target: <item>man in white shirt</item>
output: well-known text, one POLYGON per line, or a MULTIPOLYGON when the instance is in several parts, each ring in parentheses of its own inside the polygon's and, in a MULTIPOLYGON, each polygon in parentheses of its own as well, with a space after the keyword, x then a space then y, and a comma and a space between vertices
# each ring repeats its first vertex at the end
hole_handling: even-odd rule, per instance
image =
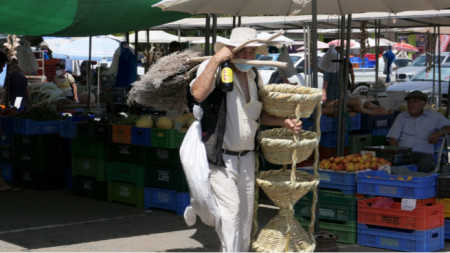
POLYGON ((262 104, 258 97, 258 87, 263 85, 261 79, 251 66, 244 64, 230 64, 233 71, 233 90, 225 92, 216 87, 217 70, 221 64, 234 58, 247 59, 255 59, 257 48, 264 46, 259 43, 251 43, 236 53, 232 53, 232 49, 247 41, 256 39, 256 30, 249 28, 239 27, 233 29, 229 40, 216 43, 214 56, 201 64, 197 72, 197 78, 191 82, 191 93, 193 97, 205 111, 202 121, 203 139, 207 151, 211 169, 210 178, 210 185, 216 201, 218 209, 215 228, 222 245, 222 252, 249 252, 250 238, 254 201, 255 167, 255 136, 260 123, 275 126, 283 126, 297 132, 301 130, 301 122, 294 119, 284 119, 271 116, 262 111, 262 104), (205 134, 205 128, 212 130, 209 134, 205 134))
POLYGON ((427 96, 423 93, 417 90, 409 93, 405 98, 407 102, 408 111, 400 114, 397 117, 387 136, 389 141, 390 145, 411 148, 413 152, 413 160, 417 165, 420 171, 425 172, 429 172, 433 170, 435 166, 435 163, 433 158, 434 144, 438 142, 440 138, 446 134, 450 133, 450 120, 444 117, 442 114, 424 109, 427 101, 427 96))

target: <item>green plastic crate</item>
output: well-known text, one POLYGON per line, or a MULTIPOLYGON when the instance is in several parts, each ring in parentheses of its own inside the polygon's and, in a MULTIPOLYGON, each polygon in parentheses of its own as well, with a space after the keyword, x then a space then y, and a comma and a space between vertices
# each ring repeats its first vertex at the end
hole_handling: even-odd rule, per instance
POLYGON ((144 188, 131 184, 119 182, 108 182, 108 201, 113 202, 118 202, 127 204, 135 206, 139 208, 144 208, 144 188))
POLYGON ((0 147, 0 162, 5 163, 11 163, 13 159, 12 155, 12 151, 10 147, 0 147))
POLYGON ((74 176, 72 179, 72 190, 74 194, 87 197, 94 198, 100 200, 106 200, 107 198, 107 190, 108 190, 106 181, 97 181, 95 178, 82 176, 74 176))
POLYGON ((180 168, 151 168, 146 178, 145 187, 158 188, 171 190, 175 190, 179 192, 188 192, 188 186, 183 170, 180 168))
MULTIPOLYGON (((357 222, 337 223, 318 221, 319 223, 319 227, 321 231, 327 231, 332 233, 336 235, 337 240, 336 241, 340 243, 351 244, 356 244, 357 240, 357 222)), ((310 221, 309 219, 299 218, 297 217, 302 226, 306 229, 308 228, 310 221)))
POLYGON ((142 166, 133 164, 116 162, 111 162, 106 164, 108 179, 108 181, 116 181, 125 182, 137 185, 139 187, 143 187, 144 185, 146 169, 142 166))
MULTIPOLYGON (((325 190, 319 190, 319 219, 322 220, 342 222, 356 222, 357 218, 357 199, 355 195, 350 195, 335 191, 325 190)), ((294 207, 297 216, 307 217, 311 217, 312 193, 309 193, 297 203, 294 207)))
POLYGON ((361 134, 357 135, 350 135, 350 153, 352 154, 356 153, 360 153, 361 149, 362 151, 364 147, 373 145, 372 144, 372 135, 366 134, 361 134))
POLYGON ((168 129, 170 130, 163 129, 159 129, 155 128, 153 129, 152 130, 152 147, 161 148, 170 148, 175 149, 179 148, 181 144, 184 137, 185 133, 174 129, 168 129))
POLYGON ((105 181, 106 177, 105 174, 105 162, 103 159, 99 159, 88 157, 73 157, 72 160, 72 175, 78 175, 83 176, 92 177, 99 181, 105 181))
POLYGON ((85 138, 76 138, 72 140, 72 152, 73 156, 76 156, 91 157, 104 160, 106 158, 105 153, 105 146, 104 142, 100 142, 92 139, 87 138, 83 137, 85 138))
POLYGON ((109 161, 136 164, 146 166, 151 158, 150 159, 151 153, 151 149, 147 147, 133 145, 123 144, 110 144, 108 147, 108 153, 109 161))
POLYGON ((151 151, 151 158, 149 162, 149 167, 154 168, 168 167, 169 168, 180 168, 182 167, 180 158, 179 153, 179 149, 154 148, 152 148, 151 151))

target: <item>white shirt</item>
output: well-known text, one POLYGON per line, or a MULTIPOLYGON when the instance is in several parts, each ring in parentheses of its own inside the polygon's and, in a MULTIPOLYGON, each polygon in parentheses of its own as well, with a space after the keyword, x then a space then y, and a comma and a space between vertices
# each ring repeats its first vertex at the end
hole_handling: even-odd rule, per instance
POLYGON ((446 126, 450 126, 450 120, 446 118, 441 114, 436 112, 426 110, 418 117, 411 117, 408 112, 404 112, 398 115, 387 136, 387 137, 395 139, 399 141, 399 146, 411 148, 413 152, 427 153, 432 154, 434 151, 434 145, 429 143, 428 140, 429 136, 436 131, 441 129, 446 126))
MULTIPOLYGON (((255 146, 255 136, 259 126, 259 120, 262 109, 262 104, 258 99, 258 89, 255 82, 255 74, 251 69, 247 74, 250 100, 247 104, 245 94, 235 73, 233 73, 233 90, 227 93, 226 101, 227 105, 226 123, 225 130, 223 148, 232 151, 237 151, 254 150, 255 146)), ((197 71, 197 77, 203 72, 207 65, 208 61, 204 61, 199 67, 197 71)), ((262 80, 258 76, 258 82, 262 85, 262 80)), ((196 79, 192 80, 190 85, 192 86, 196 79)))

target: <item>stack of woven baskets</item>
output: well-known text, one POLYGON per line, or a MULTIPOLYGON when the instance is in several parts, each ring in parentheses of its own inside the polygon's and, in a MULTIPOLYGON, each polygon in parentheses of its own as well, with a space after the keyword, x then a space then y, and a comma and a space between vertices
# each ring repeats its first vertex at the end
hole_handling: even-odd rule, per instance
POLYGON ((284 118, 289 117, 298 119, 310 117, 313 111, 317 108, 316 118, 317 132, 303 130, 297 135, 287 129, 274 129, 263 131, 259 136, 262 150, 266 160, 274 164, 283 165, 282 169, 261 172, 257 179, 257 183, 274 203, 280 208, 280 212, 261 230, 256 240, 252 245, 255 251, 273 252, 314 251, 315 247, 315 242, 313 234, 315 208, 317 200, 317 188, 319 181, 317 170, 318 166, 318 146, 320 135, 320 101, 322 97, 321 90, 317 89, 285 84, 266 85, 260 89, 260 95, 262 99, 265 112, 271 115, 284 118), (294 216, 293 205, 311 190, 314 190, 311 222, 309 233, 305 232, 294 216), (305 160, 311 155, 315 151, 314 175, 296 170, 296 164, 305 160), (285 168, 289 164, 293 165, 290 171, 285 168))

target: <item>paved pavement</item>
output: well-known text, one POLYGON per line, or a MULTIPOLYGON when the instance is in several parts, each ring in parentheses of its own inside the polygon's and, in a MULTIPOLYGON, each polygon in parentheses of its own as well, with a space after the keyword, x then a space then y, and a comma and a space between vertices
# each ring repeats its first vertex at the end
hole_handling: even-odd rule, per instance
MULTIPOLYGON (((127 206, 75 196, 65 191, 39 191, 24 190, 16 192, 0 192, 0 251, 44 251, 51 252, 88 251, 92 252, 101 251, 160 251, 183 252, 210 252, 219 250, 219 242, 214 230, 198 222, 194 227, 187 227, 182 217, 171 212, 160 210, 153 210, 147 211, 127 206)), ((338 245, 340 251, 355 252, 364 252, 385 251, 378 249, 361 247, 357 245, 342 245, 338 245)), ((264 224, 276 213, 275 209, 261 208, 259 219, 260 225, 264 224)), ((450 243, 446 243, 446 251, 450 251, 450 243)))

